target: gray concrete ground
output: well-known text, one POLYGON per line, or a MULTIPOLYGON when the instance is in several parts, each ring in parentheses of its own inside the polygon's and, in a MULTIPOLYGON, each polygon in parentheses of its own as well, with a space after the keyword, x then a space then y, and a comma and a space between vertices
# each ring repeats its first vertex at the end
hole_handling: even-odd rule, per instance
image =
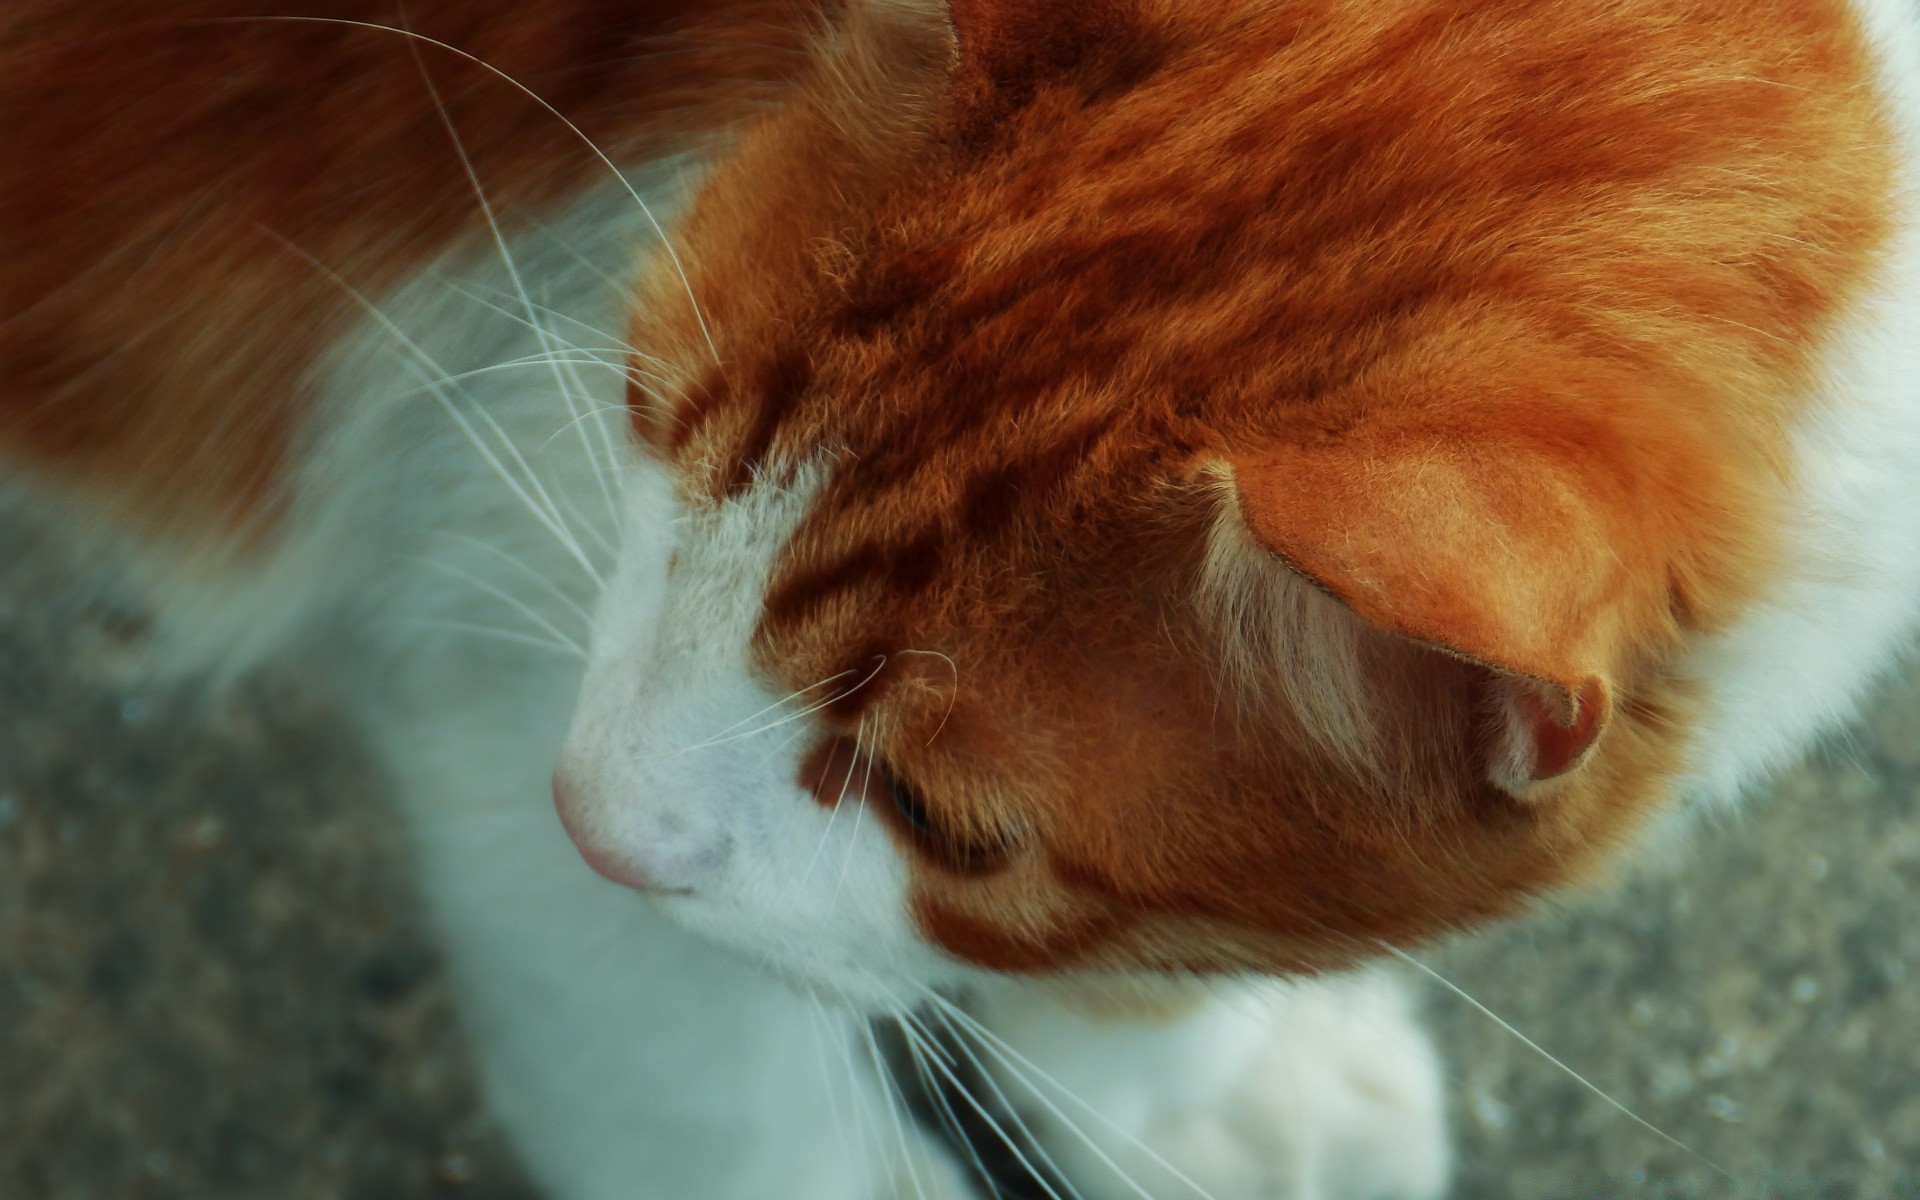
MULTIPOLYGON (((440 967, 413 906, 376 779, 336 715, 287 672, 269 672, 214 700, 142 690, 140 619, 89 593, 53 547, 0 522, 0 1199, 531 1199, 532 1193, 483 1111, 440 967)), ((1920 991, 1920 925, 1920 671, 1896 677, 1850 742, 1794 773, 1741 817, 1703 831, 1683 850, 1528 920, 1425 954, 1437 971, 1688 1151, 1624 1116, 1465 1001, 1433 984, 1428 1005, 1451 1066, 1463 1164, 1456 1196, 1920 1196, 1920 991)))

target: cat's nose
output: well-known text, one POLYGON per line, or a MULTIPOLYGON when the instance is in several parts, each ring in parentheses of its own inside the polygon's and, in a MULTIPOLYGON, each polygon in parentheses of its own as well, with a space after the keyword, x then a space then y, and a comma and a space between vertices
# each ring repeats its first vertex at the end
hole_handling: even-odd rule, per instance
POLYGON ((560 769, 555 772, 552 785, 554 804, 563 826, 586 865, 602 877, 640 892, 662 895, 689 895, 723 863, 731 846, 730 838, 704 839, 691 836, 684 824, 661 815, 628 814, 620 821, 591 802, 585 790, 560 769))

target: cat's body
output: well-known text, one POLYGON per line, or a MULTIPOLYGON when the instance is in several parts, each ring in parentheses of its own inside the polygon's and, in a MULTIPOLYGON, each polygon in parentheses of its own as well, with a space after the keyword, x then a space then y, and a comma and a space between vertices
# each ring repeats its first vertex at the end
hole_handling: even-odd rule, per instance
MULTIPOLYGON (((751 280, 803 269, 847 285, 862 345, 908 346, 914 278, 863 279, 860 239, 780 241, 766 228, 809 213, 777 116, 746 135, 679 141, 643 103, 623 111, 617 65, 554 102, 615 149, 619 177, 550 113, 436 45, 369 26, 247 26, 249 54, 291 35, 417 91, 401 144, 418 151, 419 211, 361 203, 365 182, 291 218, 280 196, 223 215, 268 226, 200 279, 138 278, 115 296, 160 330, 89 372, 10 343, 15 457, 204 543, 237 526, 253 544, 236 565, 182 569, 173 550, 145 563, 184 667, 236 669, 268 652, 303 655, 360 709, 404 799, 500 1110, 541 1180, 564 1199, 960 1196, 955 1166, 888 1106, 858 1011, 936 1004, 923 989, 959 986, 994 1030, 963 1042, 1044 1134, 1018 1153, 1052 1156, 1089 1198, 1134 1195, 1102 1159, 1116 1159, 1158 1200, 1199 1194, 1155 1154, 1219 1199, 1438 1195, 1447 1172, 1435 1062, 1387 978, 1372 973, 1288 985, 1190 982, 1118 1002, 1084 980, 1135 962, 1163 968, 1334 964, 1505 907, 1631 832, 1645 809, 1725 802, 1842 717, 1915 627, 1920 590, 1920 20, 1901 0, 1860 0, 1875 47, 1857 87, 1880 98, 1857 196, 1806 214, 1811 260, 1764 275, 1812 313, 1780 374, 1799 390, 1754 403, 1782 414, 1755 454, 1783 469, 1780 498, 1754 505, 1767 534, 1720 578, 1672 579, 1677 624, 1560 671, 1521 630, 1491 640, 1353 588, 1354 573, 1256 507, 1260 464, 1236 458, 1225 477, 1244 507, 1207 537, 1253 535, 1381 626, 1526 683, 1493 686, 1385 648, 1308 588, 1239 607, 1350 649, 1274 665, 1305 722, 1354 727, 1279 735, 1292 755, 1342 745, 1324 769, 1426 797, 1406 776, 1460 768, 1541 824, 1551 870, 1502 840, 1478 884, 1458 826, 1335 827, 1389 878, 1345 907, 1325 900, 1356 868, 1278 828, 1306 869, 1238 908, 1178 874, 1156 847, 1114 849, 1055 811, 986 799, 939 848, 924 810, 888 813, 870 725, 915 733, 887 755, 944 796, 974 795, 993 747, 1038 779, 1054 766, 1124 792, 1092 749, 1135 727, 1103 710, 1049 723, 1077 689, 1128 691, 1140 648, 1077 634, 1104 676, 1055 660, 1012 670, 969 636, 983 611, 1058 653, 1062 627, 1025 609, 1110 605, 1111 578, 1076 564, 1087 592, 914 605, 912 507, 866 514, 894 601, 873 601, 834 528, 845 460, 880 470, 887 448, 852 448, 889 413, 804 415, 837 350, 799 370, 736 339, 803 327, 800 287, 757 296, 751 280), (1365 764, 1368 702, 1324 695, 1383 655, 1467 748, 1365 764), (860 604, 894 603, 926 620, 822 657, 775 622, 862 623, 860 604), (1081 873, 1072 904, 1038 890, 1018 849, 1037 830, 1081 873), (206 361, 237 364, 222 383, 272 397, 239 421, 191 373, 206 361), (1024 1054, 1106 1109, 1119 1134, 1045 1086, 1023 1092, 1024 1054), (143 425, 95 393, 144 381, 158 401, 143 425), (1024 720, 1055 737, 1039 750, 978 710, 1031 703, 1024 720), (438 113, 440 104, 501 219, 497 243, 438 113), (733 425, 720 388, 792 394, 733 425), (172 340, 150 308, 171 292, 200 337, 172 340), (895 706, 884 713, 831 707, 869 685, 895 706), (913 759, 944 737, 972 756, 959 766, 913 759), (628 383, 688 404, 662 421, 628 383), (952 890, 977 877, 1002 893, 977 902, 952 890), (647 902, 588 871, 595 868, 661 895, 647 902), (1052 992, 1019 978, 1058 971, 1070 985, 1052 992)), ((685 71, 679 132, 736 128, 741 99, 835 109, 823 126, 854 144, 800 158, 861 206, 864 171, 938 114, 952 47, 939 9, 880 0, 847 8, 756 5, 632 17, 630 36, 721 47, 685 71), (789 64, 812 52, 835 64, 836 93, 789 64)), ((414 18, 543 91, 556 43, 593 45, 599 16, 551 5, 572 41, 489 12, 463 33, 414 18)), ((1043 21, 961 4, 961 63, 1008 62, 1006 45, 1103 45, 1101 19, 1050 32, 1043 21)), ((237 233, 204 220, 198 178, 144 261, 191 273, 237 233)), ((1010 457, 1084 436, 1027 412, 987 433, 1010 457)), ((1490 7, 1406 4, 1408 56, 1490 7)), ((999 463, 1001 492, 1031 499, 1080 460, 999 463)), ((1017 504, 974 489, 967 533, 991 544, 1017 504)), ((58 289, 16 307, 15 333, 74 299, 58 289)), ((1164 67, 1144 59, 1103 75, 1118 96, 1164 67)), ((1276 3, 1308 32, 1347 11, 1276 3)), ((1843 8, 1784 4, 1827 37, 1843 8)), ((924 573, 1000 570, 962 549, 924 573)), ((87 224, 40 197, 38 231, 87 224)), ((1073 510, 1092 526, 1118 519, 1097 491, 1073 510)), ((989 99, 973 119, 1017 124, 1019 105, 989 99)), ((1218 497, 1220 472, 1204 472, 1176 503, 1218 497)), ((1248 704, 1229 661, 1213 705, 1248 704)), ((1145 591, 1160 587, 1150 559, 1122 558, 1145 591)), ((1167 705, 1191 701, 1193 682, 1173 675, 1167 705)), ((934 227, 904 207, 889 231, 934 227)), ((1262 878, 1229 855, 1222 878, 1262 878)), ((960 428, 925 460, 970 444, 960 428)), ((1205 654, 1173 629, 1170 652, 1205 654)))

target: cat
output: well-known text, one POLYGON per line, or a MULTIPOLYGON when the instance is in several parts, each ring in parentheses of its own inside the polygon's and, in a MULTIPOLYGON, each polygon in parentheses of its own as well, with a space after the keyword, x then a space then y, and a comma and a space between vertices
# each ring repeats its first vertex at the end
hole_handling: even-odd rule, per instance
POLYGON ((1920 92, 1920 18, 1899 0, 678 0, 422 3, 26 0, 6 21, 0 453, 36 503, 143 580, 180 671, 228 673, 280 653, 350 700, 400 793, 498 1112, 540 1183, 558 1200, 969 1196, 976 1164, 900 1113, 868 1017, 894 1013, 919 1071, 955 1083, 1023 1164, 1083 1197, 1438 1197, 1449 1169, 1438 1060, 1383 956, 1512 911, 1699 808, 1726 803, 1844 717, 1920 619, 1920 92))

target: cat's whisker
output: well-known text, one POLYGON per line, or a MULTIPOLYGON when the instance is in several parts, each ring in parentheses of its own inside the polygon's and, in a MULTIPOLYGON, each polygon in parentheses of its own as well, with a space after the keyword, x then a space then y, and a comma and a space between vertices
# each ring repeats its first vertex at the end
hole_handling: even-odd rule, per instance
POLYGON ((472 623, 432 618, 412 618, 393 622, 397 626, 416 626, 470 634, 551 650, 584 660, 585 655, 574 646, 561 644, 539 636, 472 623))
MULTIPOLYGON (((1033 1081, 1038 1078, 1106 1128, 1133 1146, 1204 1200, 1215 1200, 1207 1190, 1139 1139, 1122 1129, 1086 1100, 1060 1082, 965 1011, 932 989, 921 985, 920 989, 941 1012, 963 1023, 981 1045, 1034 1095, 1035 1099, 1087 1146, 1089 1150, 1144 1200, 1155 1200, 1112 1160, 1098 1143, 1060 1109, 1033 1081)), ((949 1020, 948 1027, 958 1033, 959 1027, 949 1020)), ((991 1082, 991 1076, 982 1064, 981 1069, 991 1082)), ((965 1040, 957 1042, 965 1050, 965 1040)))
POLYGON ((812 987, 804 987, 808 1009, 808 1023, 814 1032, 814 1045, 820 1057, 820 1080, 828 1093, 828 1113, 833 1121, 833 1133, 852 1154, 862 1154, 866 1148, 866 1128, 860 1119, 860 1083, 852 1065, 852 1051, 847 1044, 847 1037, 812 987), (838 1051, 841 1074, 836 1078, 826 1051, 829 1040, 838 1051), (840 1101, 843 1084, 847 1090, 847 1105, 840 1101), (846 1113, 849 1103, 854 1109, 851 1117, 846 1113))
MULTIPOLYGON (((852 759, 847 764, 847 778, 841 782, 839 797, 828 810, 828 828, 820 830, 820 841, 814 844, 814 855, 806 861, 806 869, 801 876, 801 887, 806 887, 806 882, 814 876, 814 868, 820 865, 820 857, 828 848, 828 842, 833 836, 833 827, 839 820, 839 811, 847 802, 847 789, 852 786, 852 759)), ((859 719, 863 726, 867 719, 863 717, 859 719)))
MULTIPOLYGON (((1030 1146, 1041 1163, 1072 1200, 1084 1200, 1083 1195, 1047 1149, 1025 1116, 1006 1093, 992 1071, 968 1045, 965 1037, 949 1023, 954 1042, 997 1103, 1030 1146)), ((1072 1120, 1056 1112, 1055 1117, 1074 1136, 1087 1144, 1105 1165, 1109 1167, 1127 1188, 1145 1200, 1156 1200, 1127 1172, 1111 1161, 1072 1120)), ((1007 1067, 1009 1074, 1030 1092, 1038 1093, 1033 1084, 1017 1069, 1007 1067)))
MULTIPOLYGON (((408 49, 482 213, 504 269, 525 311, 528 322, 545 352, 555 386, 571 413, 575 408, 574 397, 554 360, 556 350, 546 328, 535 318, 533 302, 491 202, 416 42, 408 42, 408 49)), ((526 472, 533 487, 557 517, 559 511, 538 476, 520 453, 516 444, 506 437, 487 410, 480 406, 477 411, 492 425, 526 472)), ((610 512, 617 518, 618 510, 609 491, 607 498, 610 512)), ((582 430, 582 442, 587 443, 582 430)), ((605 486, 604 476, 599 481, 605 486)))
MULTIPOLYGON (((856 1129, 862 1150, 881 1147, 885 1140, 885 1131, 880 1120, 872 1113, 870 1090, 862 1086, 861 1073, 856 1057, 851 1029, 843 1025, 843 1034, 840 1043, 843 1059, 847 1068, 848 1083, 856 1119, 856 1129)), ((857 1009, 842 989, 828 984, 842 1011, 853 1012, 857 1009)))
MULTIPOLYGON (((1027 1128, 1016 1112, 1001 1099, 1008 1120, 1020 1122, 1021 1139, 1017 1141, 960 1078, 954 1068, 936 1059, 933 1065, 991 1132, 1005 1147, 1028 1177, 1038 1184, 1051 1200, 1084 1200, 1051 1162, 1031 1130, 1027 1128), (1047 1174, 1039 1170, 1021 1147, 1022 1140, 1047 1162, 1047 1174), (1051 1181, 1057 1177, 1070 1194, 1064 1197, 1051 1181)), ((942 1022, 965 1052, 965 1048, 952 1024, 943 1017, 942 1022)), ((984 1072, 970 1053, 969 1057, 985 1078, 984 1072)), ((991 1079, 987 1078, 988 1085, 993 1087, 991 1079)))
MULTIPOLYGON (((448 394, 443 380, 449 377, 444 367, 371 300, 325 264, 279 234, 262 226, 260 230, 315 269, 357 304, 381 329, 412 357, 407 367, 421 379, 427 390, 509 490, 559 542, 597 584, 604 587, 605 581, 555 511, 542 507, 513 476, 448 394)), ((518 457, 517 447, 477 403, 474 410, 487 419, 508 449, 518 457)), ((540 490, 538 480, 521 458, 521 465, 528 470, 531 482, 540 490)))
POLYGON ((568 646, 584 658, 586 654, 584 646, 561 630, 531 606, 502 588, 453 564, 429 557, 422 557, 416 560, 424 565, 462 580, 506 604, 558 641, 568 646))
MULTIPOLYGON (((847 850, 843 856, 842 868, 828 907, 829 918, 835 912, 849 876, 851 866, 859 845, 859 839, 868 805, 864 798, 870 791, 873 756, 866 751, 863 741, 866 726, 864 716, 856 727, 854 742, 856 750, 856 760, 864 760, 865 766, 861 788, 861 800, 856 804, 853 829, 847 850)), ((843 788, 841 802, 845 801, 845 792, 843 788)), ((835 807, 836 813, 841 804, 836 803, 835 807)), ((851 775, 851 762, 849 768, 849 779, 851 775)))
POLYGON ((531 331, 545 330, 552 339, 566 349, 612 354, 623 358, 638 353, 617 336, 578 319, 544 301, 536 302, 531 301, 519 312, 500 301, 518 301, 517 295, 474 281, 438 276, 439 282, 449 290, 502 317, 531 331), (542 326, 535 314, 576 324, 612 344, 587 346, 561 335, 554 326, 542 326))
MULTIPOLYGON (((589 350, 565 338, 541 321, 537 314, 559 315, 557 310, 544 303, 535 304, 521 287, 521 299, 526 315, 517 314, 457 282, 445 281, 449 288, 481 306, 531 330, 540 341, 544 352, 530 360, 548 366, 556 388, 572 419, 561 426, 560 433, 570 428, 578 430, 583 451, 590 463, 612 519, 617 522, 620 509, 609 484, 609 477, 619 478, 621 459, 605 423, 597 415, 612 406, 590 406, 591 392, 575 369, 576 360, 610 369, 627 379, 634 370, 625 360, 631 351, 610 347, 605 352, 621 356, 621 362, 609 362, 592 355, 589 350), (606 460, 602 463, 580 422, 592 416, 606 460), (583 356, 578 360, 555 349, 554 344, 583 356)), ((502 255, 507 253, 504 243, 499 243, 502 255)), ((508 267, 519 287, 518 276, 508 267)), ((541 445, 543 450, 554 438, 541 445)))
MULTIPOLYGON (((666 360, 644 352, 627 342, 623 337, 559 308, 540 303, 535 306, 539 312, 556 320, 575 326, 612 344, 605 348, 624 357, 636 357, 661 366, 671 365, 666 360)), ((591 263, 572 246, 563 246, 564 250, 592 270, 591 263)), ((618 290, 625 291, 625 286, 596 270, 597 275, 618 290)), ((504 308, 495 306, 497 311, 516 320, 522 319, 504 308)), ((485 303, 475 292, 467 291, 468 295, 478 301, 485 303)), ((567 339, 561 339, 571 345, 578 345, 567 339)))
MULTIPOLYGON (((617 557, 617 551, 609 534, 597 523, 589 519, 563 492, 559 498, 559 503, 564 505, 567 514, 573 518, 597 547, 610 559, 617 557)), ((610 522, 618 522, 618 507, 613 505, 609 494, 610 522)))
POLYGON ((959 672, 957 665, 950 656, 940 651, 919 649, 907 649, 896 652, 901 654, 937 657, 946 663, 952 673, 952 688, 947 707, 940 722, 927 740, 926 745, 930 747, 942 731, 950 718, 960 690, 959 672))
POLYGON ((516 443, 485 408, 476 404, 473 411, 490 429, 525 475, 534 493, 544 504, 551 517, 556 533, 561 536, 576 558, 600 586, 605 587, 605 580, 581 547, 577 537, 560 512, 558 506, 516 443))
MULTIPOLYGON (((672 752, 677 755, 704 749, 718 743, 714 740, 726 737, 741 726, 783 707, 808 693, 832 684, 855 672, 851 669, 847 669, 797 690, 751 714, 732 723, 705 740, 672 752)), ((767 726, 752 733, 765 732, 767 726)), ((829 698, 828 704, 837 697, 829 698)))
POLYGON ((928 1068, 928 1060, 936 1056, 950 1069, 956 1062, 932 1032, 907 1008, 902 1007, 892 1016, 902 1034, 922 1089, 937 1109, 938 1117, 952 1139, 964 1149, 979 1181, 989 1185, 993 1177, 947 1096, 947 1091, 928 1068))
POLYGON ((915 1012, 913 1005, 898 1005, 898 1011, 893 1015, 897 1021, 902 1022, 903 1032, 917 1032, 927 1052, 938 1057, 949 1065, 957 1065, 958 1060, 939 1041, 936 1035, 915 1012))
MULTIPOLYGON (((442 383, 458 384, 495 374, 526 370, 544 367, 550 360, 549 356, 541 354, 524 356, 458 372, 450 372, 443 378, 442 383)), ((620 374, 626 374, 626 368, 617 362, 603 357, 592 356, 590 352, 584 352, 575 360, 575 365, 601 367, 620 374)), ((398 394, 406 396, 424 392, 427 388, 419 387, 398 394)))
POLYGON ((1592 1094, 1639 1126, 1709 1167, 1722 1176, 1731 1179, 1732 1173, 1704 1154, 1679 1140, 1640 1116, 1534 1041, 1463 989, 1420 960, 1382 939, 1376 945, 1387 954, 1411 966, 1449 991, 1592 1094))
POLYGON ((853 1082, 850 1057, 844 1040, 816 993, 806 988, 804 995, 809 1004, 808 1019, 813 1038, 830 1116, 838 1139, 850 1152, 858 1153, 864 1146, 855 1139, 839 1094, 840 1087, 826 1052, 827 1041, 832 1038, 841 1053, 842 1065, 846 1070, 849 1084, 853 1082))
POLYGON ((716 365, 722 362, 705 315, 700 308, 683 263, 660 221, 632 183, 607 154, 572 121, 536 92, 506 72, 457 46, 406 28, 350 18, 292 15, 268 15, 207 18, 208 23, 272 21, 324 24, 359 28, 396 35, 438 48, 482 69, 520 92, 553 117, 572 133, 613 175, 645 217, 666 252, 687 295, 692 313, 716 365))
POLYGON ((494 556, 517 570, 542 587, 590 627, 593 618, 587 608, 573 598, 543 573, 495 544, 471 536, 450 531, 435 531, 434 535, 452 540, 494 556))
MULTIPOLYGON (((640 350, 622 337, 569 312, 541 307, 555 319, 578 327, 612 344, 610 352, 619 354, 628 361, 628 379, 658 403, 666 397, 648 384, 649 380, 669 388, 683 397, 685 388, 673 384, 672 365, 667 360, 640 350), (639 360, 665 370, 648 371, 632 365, 632 360, 639 360)), ((601 269, 569 241, 554 236, 550 230, 533 217, 526 220, 548 238, 553 244, 595 276, 617 291, 628 291, 632 285, 616 279, 601 269)), ((498 311, 512 319, 519 320, 518 316, 496 306, 498 311)))
POLYGON ((869 1055, 879 1080, 882 1101, 892 1124, 903 1161, 918 1200, 929 1200, 914 1160, 916 1156, 908 1138, 900 1110, 904 1103, 895 1080, 884 1059, 870 1023, 863 1023, 861 1029, 869 1055))
MULTIPOLYGON (((580 361, 624 373, 626 362, 612 363, 596 355, 600 348, 584 348, 540 321, 539 314, 552 315, 556 310, 546 303, 536 303, 522 293, 520 299, 527 314, 523 316, 452 280, 444 280, 445 286, 477 304, 533 331, 540 342, 541 355, 530 355, 530 359, 553 372, 553 383, 571 418, 560 429, 577 428, 582 417, 576 397, 584 402, 592 394, 574 367, 577 358, 555 349, 555 344, 580 356, 580 361)), ((593 470, 593 477, 607 500, 608 513, 618 519, 618 508, 607 485, 607 470, 618 470, 618 453, 613 449, 604 424, 598 426, 608 459, 603 468, 584 429, 580 431, 580 446, 593 470)), ((605 353, 625 357, 619 348, 605 348, 605 353)), ((542 450, 553 441, 553 437, 540 444, 542 450)))
MULTIPOLYGON (((574 364, 556 356, 552 361, 574 394, 564 397, 570 417, 566 425, 578 431, 583 452, 591 465, 606 503, 610 522, 619 523, 620 506, 614 495, 613 484, 623 477, 620 452, 615 445, 602 414, 608 406, 593 403, 592 394, 586 386, 574 364), (589 438, 583 424, 588 419, 592 420, 604 460, 595 456, 594 439, 589 438)), ((551 312, 543 303, 541 311, 551 312)))
POLYGON ((868 805, 861 803, 855 806, 853 829, 850 836, 848 848, 843 855, 842 867, 835 884, 835 888, 829 902, 827 913, 830 919, 837 910, 838 902, 843 893, 858 846, 868 805))
MULTIPOLYGON (((612 406, 592 403, 590 392, 573 364, 561 361, 560 368, 580 397, 578 406, 569 401, 568 407, 571 418, 565 425, 579 431, 581 443, 595 472, 597 481, 606 502, 610 521, 617 527, 622 507, 615 497, 615 489, 625 476, 621 449, 616 444, 605 417, 612 406), (604 458, 604 466, 596 459, 583 423, 591 420, 604 458)), ((543 447, 553 441, 551 436, 543 447)))
POLYGON ((569 429, 590 418, 601 416, 607 413, 628 411, 626 407, 621 405, 598 405, 590 408, 579 416, 571 419, 562 425, 537 448, 544 449, 569 429))
POLYGON ((856 693, 884 669, 886 657, 882 654, 880 663, 864 678, 845 691, 831 696, 800 711, 774 721, 758 728, 700 743, 676 752, 682 754, 760 735, 822 710, 856 693))

